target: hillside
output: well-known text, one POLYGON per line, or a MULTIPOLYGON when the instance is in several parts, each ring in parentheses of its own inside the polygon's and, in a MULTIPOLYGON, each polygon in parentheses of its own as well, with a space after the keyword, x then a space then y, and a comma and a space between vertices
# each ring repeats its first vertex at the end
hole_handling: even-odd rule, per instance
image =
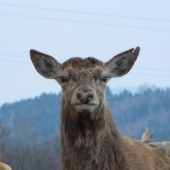
MULTIPOLYGON (((13 170, 36 170, 40 169, 43 170, 52 169, 61 170, 60 161, 61 150, 60 143, 60 104, 62 95, 60 92, 58 95, 54 94, 43 94, 38 97, 9 104, 4 104, 0 109, 0 160, 10 165, 13 170)), ((153 91, 148 89, 139 94, 133 94, 125 90, 118 95, 113 95, 108 87, 106 91, 107 100, 115 121, 121 132, 125 135, 140 139, 146 125, 151 130, 155 129, 155 134, 153 137, 153 141, 159 141, 170 140, 170 89, 162 90, 158 89, 153 91)))
MULTIPOLYGON (((133 94, 125 90, 118 95, 113 95, 108 87, 106 93, 108 102, 115 121, 121 132, 125 135, 140 139, 143 132, 146 126, 151 130, 155 129, 155 134, 152 140, 158 141, 169 140, 170 138, 170 89, 163 90, 159 89, 153 91, 150 89, 145 90, 143 93, 137 94, 133 94)), ((62 94, 46 94, 44 93, 38 97, 31 99, 22 100, 11 104, 4 104, 0 109, 0 122, 5 124, 6 127, 11 131, 13 131, 13 136, 15 136, 15 131, 23 126, 30 126, 30 128, 34 128, 34 131, 40 135, 42 139, 47 139, 51 137, 56 133, 60 132, 60 105, 62 94)))

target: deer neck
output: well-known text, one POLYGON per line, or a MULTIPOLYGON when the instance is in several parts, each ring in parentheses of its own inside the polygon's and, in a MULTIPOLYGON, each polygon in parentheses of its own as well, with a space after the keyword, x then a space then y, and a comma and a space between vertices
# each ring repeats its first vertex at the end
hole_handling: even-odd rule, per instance
POLYGON ((61 129, 62 151, 62 161, 64 166, 67 165, 69 166, 65 170, 69 169, 83 170, 87 168, 84 167, 89 167, 86 169, 102 170, 111 169, 115 170, 121 168, 124 170, 126 165, 121 145, 121 136, 118 131, 114 123, 110 112, 108 108, 104 108, 100 109, 102 113, 97 113, 102 116, 95 120, 92 120, 87 116, 82 117, 82 119, 78 119, 78 118, 74 120, 68 116, 72 114, 76 114, 70 108, 69 111, 66 107, 62 107, 62 118, 61 129))

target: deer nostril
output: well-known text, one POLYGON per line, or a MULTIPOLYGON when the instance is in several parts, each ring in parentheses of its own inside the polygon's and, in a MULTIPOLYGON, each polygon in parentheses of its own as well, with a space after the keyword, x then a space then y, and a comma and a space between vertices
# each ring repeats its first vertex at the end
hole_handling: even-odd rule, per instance
POLYGON ((87 101, 88 104, 93 98, 94 93, 92 92, 91 92, 86 95, 87 101))
POLYGON ((81 93, 80 92, 76 92, 76 95, 79 100, 81 97, 81 93))
POLYGON ((82 103, 80 104, 89 104, 91 100, 92 102, 94 94, 92 91, 87 93, 82 93, 81 91, 77 91, 76 94, 77 99, 82 103))

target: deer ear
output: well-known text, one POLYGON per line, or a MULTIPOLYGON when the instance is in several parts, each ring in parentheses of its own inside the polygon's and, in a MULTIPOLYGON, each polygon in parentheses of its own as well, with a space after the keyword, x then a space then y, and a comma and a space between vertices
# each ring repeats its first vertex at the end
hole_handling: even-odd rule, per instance
POLYGON ((145 127, 145 132, 149 133, 148 132, 148 128, 146 127, 145 127))
POLYGON ((150 135, 150 137, 152 137, 154 133, 154 129, 150 135))
POLYGON ((135 62, 139 53, 140 49, 140 47, 137 47, 134 51, 134 48, 128 50, 117 55, 107 62, 105 63, 105 67, 108 72, 109 72, 111 77, 120 77, 124 75, 129 72, 130 68, 131 69, 135 62))
POLYGON ((57 78, 61 70, 62 64, 61 64, 52 57, 46 54, 39 52, 35 50, 30 50, 30 54, 32 62, 33 62, 34 66, 38 73, 42 75, 42 76, 46 78, 53 79, 57 78))

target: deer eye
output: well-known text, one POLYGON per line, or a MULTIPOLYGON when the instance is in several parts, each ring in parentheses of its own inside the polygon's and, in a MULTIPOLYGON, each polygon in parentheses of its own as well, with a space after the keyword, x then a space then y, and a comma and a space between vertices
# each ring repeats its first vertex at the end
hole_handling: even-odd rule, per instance
POLYGON ((63 76, 61 78, 61 82, 63 85, 66 81, 67 83, 67 78, 63 76))
POLYGON ((104 82, 108 81, 107 80, 107 77, 103 77, 101 80, 104 82))

